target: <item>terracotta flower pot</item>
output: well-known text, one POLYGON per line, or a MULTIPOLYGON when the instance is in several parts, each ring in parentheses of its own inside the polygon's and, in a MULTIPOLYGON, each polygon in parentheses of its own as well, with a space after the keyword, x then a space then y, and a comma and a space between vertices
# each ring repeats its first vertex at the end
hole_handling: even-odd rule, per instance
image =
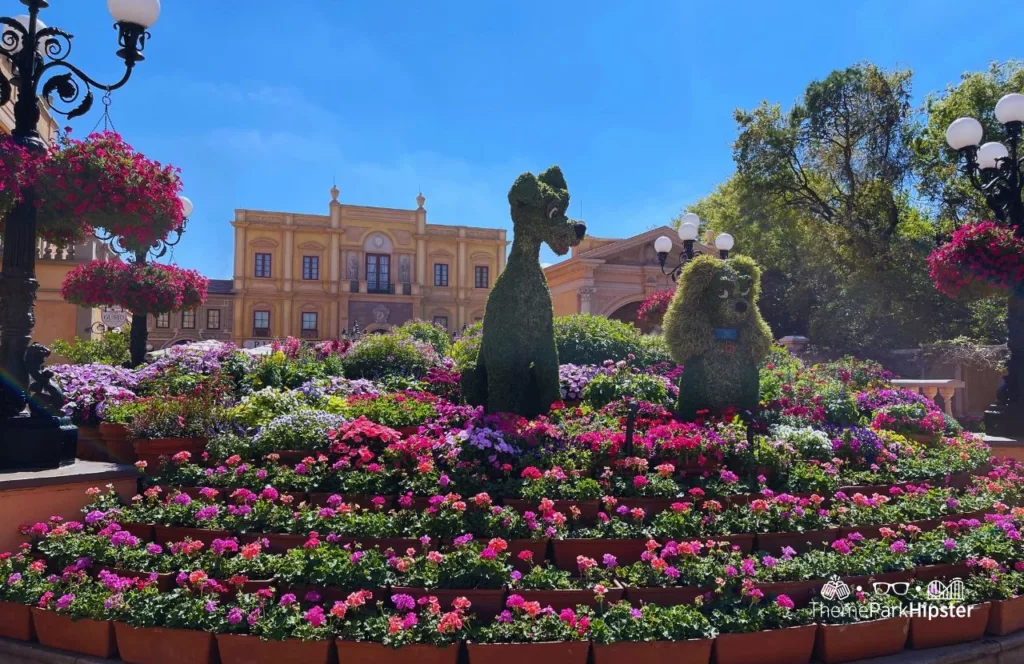
POLYGON ((394 648, 371 642, 356 642, 336 640, 335 645, 339 662, 346 664, 456 664, 459 650, 457 645, 443 647, 421 644, 408 645, 398 648, 394 648))
MULTIPOLYGON (((413 538, 390 537, 384 538, 368 537, 346 538, 342 537, 337 544, 343 546, 346 544, 353 544, 358 546, 363 549, 378 549, 382 551, 390 549, 398 553, 402 553, 411 548, 417 551, 423 550, 423 544, 419 539, 413 538)), ((430 548, 438 548, 434 546, 430 548)))
POLYGON ((107 459, 116 463, 133 464, 137 459, 132 441, 128 437, 128 430, 123 424, 100 422, 98 429, 103 442, 107 459))
POLYGON ((646 548, 646 539, 557 539, 552 541, 553 557, 554 563, 558 568, 575 573, 578 569, 577 557, 582 556, 594 559, 600 562, 605 554, 610 554, 615 556, 619 565, 627 565, 639 561, 646 548))
POLYGON ((839 528, 837 534, 837 539, 845 538, 854 533, 858 533, 866 539, 881 539, 880 529, 886 526, 876 525, 864 525, 866 526, 844 527, 839 528))
POLYGON ((910 628, 910 619, 905 617, 888 618, 843 625, 819 625, 815 655, 824 664, 837 664, 862 659, 898 654, 904 649, 910 628))
POLYGON ((675 586, 673 587, 654 587, 626 588, 625 593, 625 599, 634 604, 653 604, 661 606, 672 606, 686 604, 692 604, 696 598, 711 590, 694 586, 675 586))
POLYGON ((597 644, 592 645, 594 664, 621 664, 626 661, 632 664, 663 664, 670 661, 679 664, 706 664, 710 661, 713 639, 699 639, 695 640, 640 642, 620 642, 603 645, 597 644))
POLYGON ((914 573, 917 580, 927 583, 936 579, 941 579, 945 580, 955 578, 965 578, 970 575, 970 570, 965 563, 943 563, 939 564, 923 566, 915 568, 914 573))
POLYGON ((282 641, 263 640, 257 637, 244 635, 219 634, 216 638, 221 661, 221 664, 279 664, 291 662, 306 664, 328 664, 334 644, 333 640, 302 641, 297 639, 289 639, 282 641))
POLYGON ((736 535, 716 535, 706 538, 718 542, 724 542, 733 547, 738 547, 738 550, 743 553, 752 553, 756 536, 753 534, 738 534, 736 535))
POLYGON ((178 452, 189 451, 194 459, 198 459, 200 455, 206 448, 207 438, 199 438, 162 438, 148 439, 144 438, 133 440, 133 446, 137 460, 146 462, 148 472, 153 473, 160 467, 161 456, 169 458, 178 452))
MULTIPOLYGON (((579 520, 584 523, 592 523, 597 520, 597 516, 601 509, 600 500, 585 500, 581 501, 571 500, 553 500, 554 510, 563 513, 572 521, 572 508, 576 507, 580 513, 579 520)), ((521 514, 529 511, 538 512, 539 500, 530 500, 505 498, 503 503, 521 514)))
MULTIPOLYGON (((320 603, 330 606, 339 601, 345 601, 353 589, 332 586, 308 584, 293 584, 282 587, 278 586, 282 593, 291 593, 301 600, 310 592, 317 592, 321 597, 320 603)), ((391 592, 386 589, 371 588, 374 600, 383 600, 390 597, 391 592)))
POLYGON ((588 641, 569 641, 567 642, 517 643, 511 644, 485 644, 467 643, 469 664, 521 664, 526 661, 535 664, 586 664, 591 646, 588 641))
POLYGON ((1024 596, 1008 599, 1010 600, 993 601, 986 631, 988 635, 999 636, 1004 636, 1024 629, 1024 596))
MULTIPOLYGON (((570 589, 568 590, 527 590, 509 591, 509 594, 517 594, 527 601, 536 601, 543 607, 551 606, 556 611, 568 608, 574 609, 581 604, 595 609, 598 605, 597 594, 593 590, 581 589, 570 589)), ((622 600, 624 596, 624 590, 620 588, 609 588, 603 599, 603 604, 607 605, 622 600)))
POLYGON ((89 461, 97 461, 104 462, 108 460, 106 449, 99 431, 99 426, 78 424, 78 437, 77 458, 89 461))
POLYGON ((150 524, 143 524, 127 522, 121 522, 120 525, 123 530, 137 537, 144 542, 150 542, 154 541, 154 526, 150 524))
POLYGON ((311 456, 315 456, 315 453, 310 451, 296 450, 279 450, 275 452, 279 457, 279 461, 284 464, 297 464, 307 457, 311 456))
POLYGON ((44 646, 102 658, 112 657, 116 651, 113 624, 109 621, 100 621, 89 619, 72 620, 70 617, 46 610, 32 607, 31 611, 35 628, 39 642, 44 646))
POLYGON ((989 602, 965 608, 971 609, 970 616, 959 616, 940 617, 929 619, 925 617, 911 617, 909 647, 913 649, 924 649, 969 642, 981 639, 985 633, 988 623, 991 606, 989 602))
POLYGON ((2 637, 24 641, 33 641, 35 637, 32 621, 30 606, 9 602, 0 602, 0 637, 2 637))
POLYGON ((193 664, 214 664, 216 651, 214 634, 202 631, 161 628, 136 628, 116 621, 114 625, 120 657, 128 664, 176 664, 182 662, 193 664))
POLYGON ((270 533, 250 533, 240 537, 241 542, 246 543, 250 543, 257 540, 266 539, 269 544, 268 552, 279 554, 284 553, 293 548, 301 548, 309 538, 308 534, 270 533))
POLYGON ((522 571, 527 571, 534 564, 542 564, 547 558, 547 554, 549 542, 549 538, 543 538, 539 539, 516 539, 508 541, 508 551, 509 559, 513 566, 522 571), (531 562, 524 561, 519 558, 520 553, 524 551, 529 551, 532 555, 531 562))
POLYGON ((406 594, 416 599, 426 596, 435 596, 443 609, 449 609, 456 598, 464 597, 471 602, 470 612, 482 620, 490 620, 502 610, 505 593, 505 588, 493 589, 444 589, 436 588, 432 589, 399 587, 392 587, 386 597, 396 594, 406 594))
POLYGON ((654 516, 670 509, 672 504, 681 501, 677 498, 666 498, 625 497, 621 498, 617 498, 618 505, 623 505, 630 509, 639 508, 643 510, 645 514, 645 519, 649 520, 654 516))
POLYGON ((737 633, 721 634, 716 638, 714 648, 714 664, 805 664, 809 662, 814 648, 817 626, 812 624, 784 629, 745 633, 737 633))
POLYGON ((791 547, 798 553, 804 553, 811 550, 823 549, 836 539, 837 529, 824 529, 799 532, 773 533, 759 533, 756 537, 755 549, 767 552, 774 555, 779 554, 784 547, 791 547))
POLYGON ((230 537, 231 533, 226 530, 210 529, 204 529, 188 527, 167 526, 158 524, 153 526, 154 532, 154 538, 157 543, 164 544, 182 541, 186 539, 201 541, 208 546, 216 539, 222 539, 230 537))

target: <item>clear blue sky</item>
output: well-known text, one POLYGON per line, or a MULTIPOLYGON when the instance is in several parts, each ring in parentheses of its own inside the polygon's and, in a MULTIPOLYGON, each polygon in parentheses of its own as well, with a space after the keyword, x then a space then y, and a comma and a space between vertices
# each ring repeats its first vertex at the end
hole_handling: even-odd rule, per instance
MULTIPOLYGON (((572 216, 582 214, 595 236, 628 236, 665 222, 732 173, 733 108, 754 106, 763 98, 790 104, 811 80, 861 60, 913 69, 916 100, 957 80, 962 71, 984 69, 990 61, 1019 57, 1024 3, 987 4, 982 11, 962 0, 664 1, 502 0, 477 2, 358 0, 164 0, 162 16, 131 82, 114 96, 112 112, 117 130, 149 156, 182 167, 186 190, 197 206, 187 234, 174 253, 175 262, 219 279, 232 276, 232 220, 236 207, 325 214, 335 176, 344 203, 411 208, 421 187, 433 222, 510 228, 505 192, 519 172, 561 164, 573 198, 572 216)), ((121 75, 111 21, 102 0, 53 0, 43 19, 76 35, 73 60, 94 77, 110 80, 121 75)), ((99 118, 98 109, 73 123, 77 137, 87 135, 99 118)), ((20 13, 20 3, 4 0, 4 13, 20 13)), ((555 260, 547 247, 542 260, 555 260)))

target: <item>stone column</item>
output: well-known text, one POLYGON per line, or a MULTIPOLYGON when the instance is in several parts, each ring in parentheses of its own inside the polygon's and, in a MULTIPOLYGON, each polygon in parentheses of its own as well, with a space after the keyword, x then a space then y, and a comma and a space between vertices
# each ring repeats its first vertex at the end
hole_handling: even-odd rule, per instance
POLYGON ((594 294, 596 294, 596 288, 590 287, 583 287, 577 290, 579 297, 579 311, 583 314, 591 314, 591 301, 594 294))

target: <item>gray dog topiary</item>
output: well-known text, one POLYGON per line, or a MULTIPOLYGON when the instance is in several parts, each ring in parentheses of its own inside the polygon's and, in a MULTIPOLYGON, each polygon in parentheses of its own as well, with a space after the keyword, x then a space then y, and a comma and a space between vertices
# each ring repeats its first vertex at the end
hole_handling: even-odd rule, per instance
POLYGON ((760 270, 751 258, 740 256, 725 261, 706 255, 695 258, 682 271, 676 292, 664 316, 665 336, 674 359, 685 367, 681 379, 677 413, 685 419, 692 419, 703 410, 717 414, 727 407, 755 411, 759 404, 759 365, 768 354, 772 341, 771 331, 761 316, 757 304, 760 288, 760 270))
POLYGON ((549 289, 539 260, 540 244, 545 241, 557 255, 564 255, 585 236, 585 225, 571 220, 566 216, 570 195, 559 166, 552 166, 538 177, 526 172, 517 178, 508 195, 514 230, 514 240, 506 268, 496 281, 487 303, 483 326, 483 337, 475 369, 462 373, 462 391, 469 403, 484 406, 488 412, 509 412, 532 418, 548 411, 552 403, 560 398, 559 365, 553 329, 553 308, 549 289))

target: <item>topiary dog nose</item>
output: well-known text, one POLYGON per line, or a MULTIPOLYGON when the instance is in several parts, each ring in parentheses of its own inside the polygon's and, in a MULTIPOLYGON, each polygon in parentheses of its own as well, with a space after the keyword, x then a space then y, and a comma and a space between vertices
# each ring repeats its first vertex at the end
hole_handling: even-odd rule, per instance
POLYGON ((746 312, 748 307, 747 303, 743 301, 740 301, 735 303, 734 307, 737 312, 742 313, 746 312))
POLYGON ((586 231, 586 224, 578 222, 574 224, 576 234, 578 239, 582 239, 585 235, 586 231))

